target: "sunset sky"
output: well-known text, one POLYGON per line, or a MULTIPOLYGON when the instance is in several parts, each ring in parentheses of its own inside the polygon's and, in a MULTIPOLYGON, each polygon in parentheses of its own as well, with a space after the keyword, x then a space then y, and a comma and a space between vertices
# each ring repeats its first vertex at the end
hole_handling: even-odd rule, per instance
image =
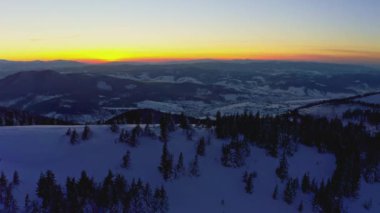
POLYGON ((202 59, 206 58, 223 59, 267 59, 325 61, 376 64, 380 63, 380 0, 220 0, 64 0, 60 1, 46 0, 0 0, 0 59, 15 60, 49 60, 62 59, 96 61, 140 60, 187 59, 202 59))

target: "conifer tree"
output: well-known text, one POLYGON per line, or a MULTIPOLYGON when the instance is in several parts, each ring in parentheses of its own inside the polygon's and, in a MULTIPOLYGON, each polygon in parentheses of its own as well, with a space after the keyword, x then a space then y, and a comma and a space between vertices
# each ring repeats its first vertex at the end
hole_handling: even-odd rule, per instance
POLYGON ((296 183, 295 181, 297 180, 290 179, 286 184, 286 186, 284 192, 284 201, 289 204, 293 203, 294 197, 295 199, 296 191, 296 183))
POLYGON ((179 156, 178 161, 175 168, 175 175, 177 178, 184 175, 185 173, 185 169, 184 162, 183 153, 181 152, 179 156))
POLYGON ((220 111, 218 111, 216 115, 216 122, 215 129, 216 137, 219 138, 223 138, 225 135, 223 127, 223 123, 222 118, 220 111))
POLYGON ((222 146, 222 152, 221 161, 223 166, 229 167, 233 167, 237 168, 242 166, 245 165, 245 159, 249 156, 250 152, 250 149, 248 143, 244 141, 238 141, 235 137, 230 143, 222 146))
POLYGON ((88 140, 90 136, 91 132, 90 133, 90 129, 88 125, 85 125, 82 133, 82 140, 88 140))
POLYGON ((303 201, 301 201, 298 207, 298 211, 301 212, 303 211, 303 201))
POLYGON ((0 179, 0 188, 4 189, 6 188, 8 184, 8 180, 4 173, 5 172, 1 172, 0 179))
POLYGON ((166 191, 164 187, 162 185, 160 190, 161 196, 161 212, 165 213, 169 211, 169 205, 168 196, 166 191))
POLYGON ((128 131, 124 129, 123 128, 120 132, 119 137, 119 142, 121 143, 125 143, 127 140, 129 136, 128 133, 128 131))
POLYGON ((71 134, 71 128, 68 128, 65 134, 66 136, 70 136, 71 134))
POLYGON ((145 126, 143 134, 146 136, 153 138, 156 136, 154 132, 153 130, 152 132, 152 130, 149 123, 148 122, 145 126))
POLYGON ((4 201, 3 203, 5 212, 16 212, 18 211, 18 207, 15 199, 12 193, 12 187, 8 187, 5 192, 5 196, 4 201))
POLYGON ((16 186, 20 184, 20 182, 19 175, 17 171, 16 170, 13 174, 13 181, 12 181, 15 186, 16 184, 16 186))
POLYGON ((168 179, 172 178, 173 170, 173 158, 171 154, 169 152, 167 148, 167 142, 164 142, 161 158, 160 166, 158 167, 165 181, 170 180, 168 179))
POLYGON ((230 163, 229 164, 230 158, 230 154, 229 147, 227 145, 223 145, 222 147, 222 151, 221 162, 223 166, 228 167, 230 163))
POLYGON ((122 160, 122 165, 121 165, 122 167, 127 169, 130 168, 130 152, 129 149, 123 157, 122 160))
POLYGON ((119 132, 119 127, 116 122, 112 122, 110 126, 110 128, 111 132, 115 133, 119 132))
POLYGON ((78 196, 82 197, 82 199, 87 199, 93 194, 94 188, 95 187, 94 184, 93 180, 87 175, 86 171, 82 171, 81 174, 80 178, 77 185, 78 185, 78 196))
POLYGON ((184 129, 188 129, 189 127, 189 123, 187 118, 184 114, 183 111, 180 115, 179 119, 180 127, 180 128, 184 129))
POLYGON ((193 136, 195 131, 194 130, 190 125, 185 131, 187 140, 191 140, 189 141, 193 140, 193 136))
POLYGON ((212 122, 209 116, 206 117, 205 125, 207 129, 211 129, 212 127, 212 122))
POLYGON ((162 185, 161 188, 157 188, 155 191, 154 196, 154 201, 152 207, 153 212, 165 213, 168 212, 169 208, 168 197, 166 191, 162 185))
POLYGON ((245 189, 246 193, 252 194, 253 192, 253 174, 249 174, 245 182, 245 189))
POLYGON ((205 154, 205 145, 206 147, 205 138, 203 137, 201 137, 198 143, 197 148, 197 155, 202 156, 206 155, 205 154))
POLYGON ((163 142, 167 142, 168 140, 168 133, 169 131, 168 126, 168 122, 169 122, 167 118, 165 117, 167 116, 163 116, 162 118, 161 116, 160 123, 160 140, 163 142))
POLYGON ((79 138, 78 134, 75 129, 71 132, 70 141, 71 144, 76 144, 78 141, 78 136, 79 138))
POLYGON ((52 171, 48 170, 45 174, 41 174, 40 178, 37 185, 37 196, 41 198, 42 200, 42 207, 50 212, 56 212, 63 208, 63 193, 60 186, 56 183, 55 175, 52 171))
POLYGON ((368 199, 370 200, 366 200, 363 204, 363 208, 367 209, 365 210, 370 210, 372 207, 372 199, 368 199))
POLYGON ((173 118, 172 114, 170 114, 166 116, 167 122, 168 132, 172 132, 176 130, 176 124, 173 118))
POLYGON ((276 170, 276 173, 278 177, 282 180, 285 180, 283 179, 287 178, 288 174, 288 163, 286 157, 286 156, 284 153, 280 161, 279 166, 276 170))
POLYGON ((137 138, 139 134, 140 129, 139 126, 136 126, 136 127, 132 129, 131 134, 131 135, 128 140, 128 144, 133 147, 136 147, 138 143, 137 138))
POLYGON ((190 174, 190 176, 196 177, 200 176, 198 161, 198 155, 195 155, 194 159, 190 162, 189 170, 190 174))
POLYGON ((31 201, 29 195, 30 194, 26 194, 24 201, 24 208, 25 212, 30 212, 31 210, 31 201))
POLYGON ((306 193, 310 192, 310 178, 308 173, 305 173, 302 179, 302 181, 301 188, 303 193, 306 193))

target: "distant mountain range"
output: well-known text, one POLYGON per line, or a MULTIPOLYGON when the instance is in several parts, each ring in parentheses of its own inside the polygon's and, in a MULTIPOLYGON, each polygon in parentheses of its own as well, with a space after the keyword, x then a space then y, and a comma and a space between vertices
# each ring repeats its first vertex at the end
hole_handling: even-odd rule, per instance
MULTIPOLYGON (((319 63, 267 61, 217 61, 207 60, 182 63, 164 63, 152 64, 116 63, 96 65, 88 65, 80 63, 67 61, 45 62, 29 62, 35 65, 29 67, 33 71, 17 72, 12 62, 0 61, 0 73, 15 72, 0 80, 0 106, 15 108, 21 110, 25 110, 41 115, 83 122, 101 120, 106 120, 125 111, 138 108, 147 108, 165 112, 178 113, 184 112, 189 116, 200 117, 208 115, 213 116, 218 111, 228 114, 247 111, 255 112, 259 111, 266 114, 277 114, 315 101, 357 95, 380 90, 380 70, 363 66, 319 63), (37 65, 41 65, 49 70, 33 70, 37 65), (6 71, 4 63, 10 68, 6 71)), ((23 68, 28 69, 27 63, 23 68)))
POLYGON ((4 77, 8 75, 16 73, 22 71, 31 71, 38 70, 53 69, 69 67, 71 68, 76 67, 81 67, 86 65, 86 64, 74 61, 59 60, 49 61, 16 61, 0 60, 0 77, 4 77))

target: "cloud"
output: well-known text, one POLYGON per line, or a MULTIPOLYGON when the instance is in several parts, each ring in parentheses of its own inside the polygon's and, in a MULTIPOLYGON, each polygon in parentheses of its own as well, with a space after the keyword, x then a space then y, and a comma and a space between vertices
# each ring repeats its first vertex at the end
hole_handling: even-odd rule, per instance
POLYGON ((380 52, 376 51, 364 51, 360 50, 344 49, 321 49, 324 51, 338 53, 350 54, 361 55, 379 55, 380 57, 380 52))

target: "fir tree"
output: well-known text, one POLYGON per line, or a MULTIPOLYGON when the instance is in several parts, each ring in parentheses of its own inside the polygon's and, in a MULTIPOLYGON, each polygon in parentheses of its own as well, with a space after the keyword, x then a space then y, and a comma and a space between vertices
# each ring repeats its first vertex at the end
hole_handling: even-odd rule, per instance
POLYGON ((161 212, 165 213, 169 211, 169 203, 167 194, 165 189, 162 185, 160 190, 161 196, 161 212))
POLYGON ((195 155, 195 157, 190 163, 189 169, 190 175, 191 176, 196 177, 200 176, 198 161, 198 155, 195 155))
POLYGON ((89 178, 89 177, 86 172, 87 171, 82 171, 81 174, 80 178, 77 185, 78 196, 80 196, 83 200, 87 200, 94 192, 94 188, 95 188, 93 180, 89 178))
POLYGON ((189 141, 193 140, 193 136, 195 131, 194 130, 190 125, 188 129, 187 127, 186 131, 185 129, 186 135, 187 140, 191 140, 189 141))
POLYGON ((165 116, 167 120, 167 126, 168 132, 172 132, 176 130, 176 124, 174 120, 172 115, 170 114, 167 116, 165 116))
POLYGON ((17 171, 16 170, 13 174, 13 181, 12 181, 15 186, 16 184, 16 186, 20 184, 20 182, 19 175, 17 171))
POLYGON ((132 129, 130 138, 128 140, 128 144, 133 147, 136 147, 138 143, 137 138, 141 129, 139 128, 141 127, 137 126, 136 127, 132 129))
POLYGON ((307 193, 310 192, 310 187, 311 183, 310 182, 310 178, 308 173, 305 173, 302 179, 302 181, 301 188, 303 193, 307 193))
POLYGON ((207 129, 211 129, 212 127, 212 122, 210 118, 209 117, 208 115, 206 118, 205 125, 207 129))
POLYGON ((284 201, 289 204, 293 203, 294 197, 295 199, 296 191, 296 185, 297 187, 295 180, 291 179, 286 183, 286 186, 284 192, 284 201))
POLYGON ((168 197, 166 191, 162 185, 161 188, 157 188, 155 191, 154 196, 154 200, 152 208, 153 212, 165 213, 168 212, 169 208, 168 197))
POLYGON ((90 136, 91 132, 89 126, 87 125, 85 125, 82 133, 82 140, 88 140, 90 136))
POLYGON ((181 152, 179 156, 178 161, 175 168, 175 175, 177 178, 184 175, 185 173, 185 168, 184 164, 183 153, 181 152))
POLYGON ((81 207, 81 206, 79 203, 78 195, 77 191, 77 187, 76 182, 74 178, 67 177, 66 182, 66 201, 67 211, 73 212, 77 212, 80 211, 81 207))
POLYGON ((162 118, 161 116, 160 123, 160 140, 163 142, 167 142, 168 140, 168 133, 169 131, 168 126, 168 122, 169 122, 167 118, 164 115, 162 118))
POLYGON ((126 168, 126 169, 130 168, 130 151, 128 150, 125 155, 124 155, 122 159, 122 163, 121 167, 126 168))
POLYGON ((65 134, 66 136, 70 136, 71 134, 71 128, 68 128, 65 134))
POLYGON ((124 176, 123 176, 119 174, 115 176, 114 184, 115 192, 115 196, 121 198, 125 196, 125 193, 127 189, 127 182, 124 176))
POLYGON ((245 159, 249 156, 250 152, 249 146, 247 142, 241 141, 236 140, 238 139, 232 139, 232 140, 229 144, 225 145, 222 146, 222 152, 221 161, 223 166, 237 168, 242 166, 245 165, 245 159))
POLYGON ((216 137, 219 138, 224 138, 226 133, 224 132, 223 125, 222 117, 220 111, 218 111, 216 115, 216 120, 215 124, 216 122, 215 129, 216 137))
POLYGON ((303 201, 301 201, 298 207, 298 211, 301 212, 303 211, 303 201))
POLYGON ((161 158, 160 166, 158 167, 165 181, 169 180, 172 176, 173 170, 173 158, 171 154, 169 152, 167 148, 167 142, 164 142, 161 158))
POLYGON ((120 131, 119 138, 119 142, 122 143, 126 143, 128 139, 129 135, 127 130, 123 129, 120 131))
POLYGON ((150 127, 150 124, 148 122, 145 126, 143 135, 144 134, 146 136, 153 138, 157 137, 156 136, 154 132, 150 127))
POLYGON ((71 132, 70 141, 71 144, 76 144, 78 141, 78 136, 79 138, 78 134, 75 129, 71 132))
POLYGON ((119 132, 119 127, 116 122, 113 122, 110 126, 110 128, 111 132, 115 133, 119 132))
POLYGON ((63 208, 63 193, 60 186, 56 183, 55 175, 52 171, 48 170, 45 174, 41 174, 40 178, 37 185, 37 196, 41 198, 42 200, 42 207, 50 212, 57 212, 61 209, 63 208))
POLYGON ((253 183, 253 179, 257 177, 257 176, 256 172, 248 173, 246 170, 243 175, 243 181, 245 185, 245 189, 246 193, 252 194, 253 192, 253 187, 254 187, 253 183))
POLYGON ((205 138, 203 137, 201 137, 197 146, 197 155, 202 156, 206 155, 205 154, 205 147, 206 143, 205 142, 205 138))
POLYGON ((282 180, 285 180, 283 179, 287 178, 288 174, 288 163, 286 157, 286 156, 284 153, 280 161, 279 166, 276 170, 276 173, 278 177, 282 180))
POLYGON ((8 187, 5 192, 5 196, 4 201, 3 203, 5 212, 17 212, 18 209, 16 201, 12 193, 12 188, 10 187, 8 187))
POLYGON ((370 210, 372 207, 372 199, 370 199, 366 201, 363 203, 363 208, 367 209, 365 210, 370 210))
POLYGON ((1 172, 0 179, 0 188, 4 189, 6 188, 8 184, 8 180, 4 173, 5 172, 1 172))
POLYGON ((189 127, 189 123, 187 118, 184 114, 183 112, 182 112, 179 118, 180 128, 184 129, 188 129, 189 127))
POLYGON ((246 193, 252 194, 253 192, 253 174, 249 174, 245 182, 245 189, 246 193))
POLYGON ((221 162, 223 166, 228 167, 230 163, 229 164, 230 156, 230 151, 228 146, 227 145, 223 145, 222 147, 222 151, 221 162))
POLYGON ((24 201, 24 208, 25 212, 31 212, 31 201, 29 195, 30 194, 26 194, 24 201))

